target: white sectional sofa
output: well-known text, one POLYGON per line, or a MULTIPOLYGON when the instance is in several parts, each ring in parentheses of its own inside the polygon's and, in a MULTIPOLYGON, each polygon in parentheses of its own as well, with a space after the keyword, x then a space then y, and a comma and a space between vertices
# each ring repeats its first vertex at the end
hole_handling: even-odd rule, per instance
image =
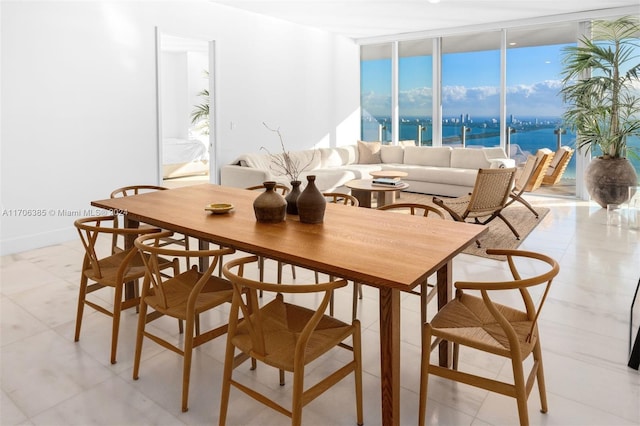
MULTIPOLYGON (((307 175, 316 175, 316 184, 321 191, 349 191, 343 184, 353 179, 370 178, 369 171, 396 170, 407 172, 408 176, 402 179, 410 185, 406 191, 447 196, 460 196, 469 193, 474 185, 478 168, 515 167, 515 162, 507 157, 502 148, 460 148, 415 146, 408 144, 394 146, 371 142, 359 142, 357 144, 331 148, 291 152, 292 159, 308 166, 301 175, 300 179, 305 183, 307 175)), ((223 166, 221 170, 221 184, 226 186, 247 187, 271 180, 288 185, 288 177, 276 172, 269 154, 263 153, 251 153, 242 155, 231 164, 223 166)))

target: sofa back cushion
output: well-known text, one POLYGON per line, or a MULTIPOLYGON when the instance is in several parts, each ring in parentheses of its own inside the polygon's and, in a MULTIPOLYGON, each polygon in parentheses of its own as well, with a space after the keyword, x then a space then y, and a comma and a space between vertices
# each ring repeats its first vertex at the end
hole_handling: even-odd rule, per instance
POLYGON ((482 148, 453 148, 451 156, 451 167, 454 168, 474 169, 485 168, 491 168, 491 164, 482 148))
POLYGON ((485 154, 487 159, 504 159, 508 158, 506 154, 504 149, 500 147, 486 147, 488 148, 483 148, 483 150, 485 154))
POLYGON ((343 165, 343 158, 337 150, 333 148, 320 148, 319 150, 321 154, 321 167, 337 167, 343 165))
POLYGON ((382 146, 381 142, 371 142, 357 141, 358 149, 358 164, 374 164, 381 163, 381 155, 380 151, 382 146))
POLYGON ((381 162, 384 163, 389 163, 402 164, 404 160, 404 150, 403 146, 386 145, 382 145, 380 150, 381 162))
POLYGON ((451 153, 452 149, 449 147, 438 147, 416 146, 404 146, 404 164, 439 167, 450 167, 451 153))

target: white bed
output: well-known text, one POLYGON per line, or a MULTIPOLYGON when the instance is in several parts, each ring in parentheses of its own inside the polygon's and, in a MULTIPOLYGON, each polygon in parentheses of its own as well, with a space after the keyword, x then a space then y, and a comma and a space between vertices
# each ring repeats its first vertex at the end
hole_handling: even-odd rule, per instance
POLYGON ((208 144, 198 139, 192 139, 166 138, 163 142, 163 178, 167 179, 172 178, 203 174, 207 174, 209 170, 209 161, 208 144))

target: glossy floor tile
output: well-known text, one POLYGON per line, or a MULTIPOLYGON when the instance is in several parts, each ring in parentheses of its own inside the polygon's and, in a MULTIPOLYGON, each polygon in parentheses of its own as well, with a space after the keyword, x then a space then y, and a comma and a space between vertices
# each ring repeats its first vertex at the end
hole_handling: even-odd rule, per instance
MULTIPOLYGON (((180 412, 182 358, 145 339, 139 380, 131 380, 137 318, 134 310, 125 311, 121 324, 117 365, 108 363, 111 319, 86 307, 80 341, 73 343, 79 272, 83 248, 76 240, 1 258, 0 306, 1 312, 1 388, 0 425, 194 425, 217 424, 225 338, 219 338, 195 350, 188 413, 180 412)), ((606 211, 593 203, 529 195, 531 202, 552 209, 519 248, 546 253, 559 261, 561 268, 541 315, 540 326, 549 409, 545 415, 539 412, 539 397, 535 386, 528 401, 531 425, 640 425, 640 373, 627 367, 630 305, 640 274, 640 231, 606 225, 606 211)), ((519 423, 516 405, 512 399, 434 377, 430 381, 427 422, 433 425, 510 425, 519 423)), ((401 425, 417 425, 420 346, 419 298, 408 294, 402 299, 401 360, 401 425)), ((364 286, 364 297, 358 303, 358 316, 362 324, 366 425, 380 425, 379 348, 377 290, 364 286)), ((307 406, 302 419, 305 425, 355 425, 354 378, 349 377, 307 406)), ((288 425, 288 419, 232 389, 228 425, 288 425)), ((508 275, 507 263, 462 254, 454 260, 454 280, 494 280, 508 275)), ((502 379, 510 378, 511 367, 505 360, 462 349, 460 368, 502 379)), ((279 387, 277 371, 263 366, 252 372, 247 367, 237 369, 243 379, 271 393, 284 404, 290 399, 291 381, 279 387)), ((312 363, 306 371, 310 380, 347 359, 339 350, 312 363)), ((350 286, 336 293, 336 316, 350 319, 352 290, 350 286)), ((168 337, 180 340, 176 322, 164 318, 148 325, 168 337)), ((202 317, 204 326, 226 321, 227 306, 202 317)), ((313 274, 298 267, 296 282, 313 281, 313 274)), ((269 278, 275 277, 275 262, 268 262, 265 270, 269 278)), ((111 303, 108 290, 98 297, 104 303, 111 303)), ((432 302, 428 312, 436 312, 432 302)))

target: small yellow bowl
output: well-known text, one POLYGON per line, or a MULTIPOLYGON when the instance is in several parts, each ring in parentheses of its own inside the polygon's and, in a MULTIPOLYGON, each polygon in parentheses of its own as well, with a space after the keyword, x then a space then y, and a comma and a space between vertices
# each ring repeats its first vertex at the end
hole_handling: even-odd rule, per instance
POLYGON ((227 203, 215 203, 209 205, 204 209, 214 214, 222 214, 227 213, 233 209, 235 207, 231 204, 227 203))

